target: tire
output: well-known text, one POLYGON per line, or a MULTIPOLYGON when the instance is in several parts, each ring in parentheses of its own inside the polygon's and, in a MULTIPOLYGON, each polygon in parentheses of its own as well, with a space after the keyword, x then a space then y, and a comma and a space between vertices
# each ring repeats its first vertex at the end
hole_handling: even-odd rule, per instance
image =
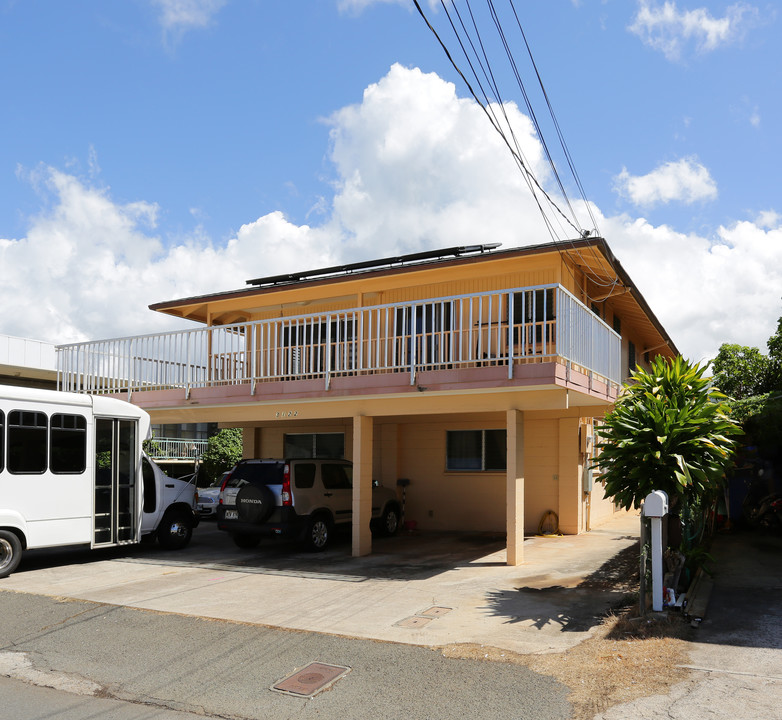
POLYGON ((192 536, 193 524, 192 519, 188 518, 184 512, 178 511, 170 513, 164 517, 157 531, 157 535, 158 541, 161 547, 167 550, 178 550, 187 546, 192 536))
POLYGON ((252 549, 258 546, 261 540, 260 536, 244 534, 235 534, 231 536, 234 543, 237 547, 244 549, 252 549))
POLYGON ((4 530, 0 530, 0 578, 5 578, 15 571, 21 561, 22 551, 22 545, 20 539, 15 533, 4 530))
POLYGON ((265 486, 258 486, 249 484, 242 487, 236 495, 236 507, 239 520, 246 523, 258 524, 262 523, 270 516, 274 509, 275 505, 274 497, 271 491, 265 486))
POLYGON ((326 549, 330 543, 333 527, 327 516, 323 515, 316 515, 308 521, 304 537, 304 541, 306 549, 312 552, 320 552, 326 549))
POLYGON ((384 510, 379 527, 381 534, 388 537, 395 535, 398 531, 401 523, 401 513, 399 509, 396 505, 390 505, 384 510))

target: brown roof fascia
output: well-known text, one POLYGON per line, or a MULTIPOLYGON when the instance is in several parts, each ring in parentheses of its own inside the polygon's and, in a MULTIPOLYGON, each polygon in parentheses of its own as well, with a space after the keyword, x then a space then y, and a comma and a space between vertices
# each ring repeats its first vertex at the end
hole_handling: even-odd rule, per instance
POLYGON ((324 277, 297 280, 269 286, 227 291, 156 303, 149 306, 151 310, 188 318, 186 307, 198 304, 203 306, 208 303, 262 296, 295 287, 311 287, 328 286, 370 276, 377 278, 392 276, 413 271, 420 271, 441 267, 453 267, 491 261, 499 259, 521 257, 551 253, 566 253, 591 248, 599 250, 616 274, 621 283, 629 289, 633 297, 672 352, 678 355, 678 350, 640 292, 613 253, 604 238, 596 236, 558 242, 540 244, 504 250, 495 250, 474 255, 443 258, 423 261, 397 266, 341 273, 324 277))
POLYGON ((629 289, 630 293, 644 313, 648 318, 663 340, 675 355, 680 354, 676 346, 658 319, 637 287, 631 279, 611 250, 604 238, 594 238, 604 256, 615 272, 622 285, 629 289))
MULTIPOLYGON (((327 277, 299 280, 267 286, 228 291, 161 302, 150 305, 150 309, 161 312, 168 312, 186 306, 249 297, 256 297, 295 287, 312 287, 325 286, 370 276, 375 277, 385 277, 413 271, 427 270, 434 267, 457 266, 499 259, 503 257, 516 257, 560 251, 562 243, 548 243, 538 245, 502 250, 496 250, 475 255, 424 261, 399 266, 336 274, 327 277)), ((597 238, 591 238, 586 240, 567 241, 567 247, 592 245, 597 238)))

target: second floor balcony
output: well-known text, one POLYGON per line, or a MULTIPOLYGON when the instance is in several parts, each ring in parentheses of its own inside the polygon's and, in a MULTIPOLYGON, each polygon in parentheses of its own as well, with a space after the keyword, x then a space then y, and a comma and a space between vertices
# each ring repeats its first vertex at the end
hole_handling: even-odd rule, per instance
POLYGON ((554 363, 567 374, 575 372, 606 389, 614 396, 621 381, 621 337, 561 285, 544 285, 383 305, 373 305, 209 327, 60 346, 58 350, 58 373, 60 389, 92 393, 121 394, 178 390, 184 402, 195 389, 242 385, 250 398, 279 391, 279 383, 303 382, 310 393, 326 393, 343 378, 354 378, 354 388, 372 384, 369 376, 394 375, 394 383, 415 386, 425 372, 458 379, 451 382, 480 379, 482 369, 493 368, 484 378, 513 380, 525 366, 554 363))

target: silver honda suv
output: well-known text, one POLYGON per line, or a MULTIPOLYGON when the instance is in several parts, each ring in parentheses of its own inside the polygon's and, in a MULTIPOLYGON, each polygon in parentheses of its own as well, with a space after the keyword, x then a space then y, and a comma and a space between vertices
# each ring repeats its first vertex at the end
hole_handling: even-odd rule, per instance
MULTIPOLYGON (((218 502, 217 515, 217 528, 229 532, 237 546, 245 548, 255 547, 263 537, 276 536, 299 538, 309 550, 321 551, 330 544, 335 526, 350 523, 352 519, 352 463, 346 460, 315 458, 282 460, 266 459, 251 459, 239 461, 224 481, 218 502)), ((396 534, 401 520, 401 508, 394 490, 372 484, 372 527, 385 535, 396 534)))

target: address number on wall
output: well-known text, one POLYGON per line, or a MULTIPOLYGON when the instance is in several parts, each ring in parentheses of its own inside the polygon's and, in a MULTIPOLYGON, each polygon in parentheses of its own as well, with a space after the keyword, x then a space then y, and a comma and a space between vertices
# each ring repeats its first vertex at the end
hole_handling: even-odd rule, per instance
POLYGON ((290 410, 286 411, 277 411, 275 414, 275 418, 289 418, 298 417, 298 410, 290 410))

